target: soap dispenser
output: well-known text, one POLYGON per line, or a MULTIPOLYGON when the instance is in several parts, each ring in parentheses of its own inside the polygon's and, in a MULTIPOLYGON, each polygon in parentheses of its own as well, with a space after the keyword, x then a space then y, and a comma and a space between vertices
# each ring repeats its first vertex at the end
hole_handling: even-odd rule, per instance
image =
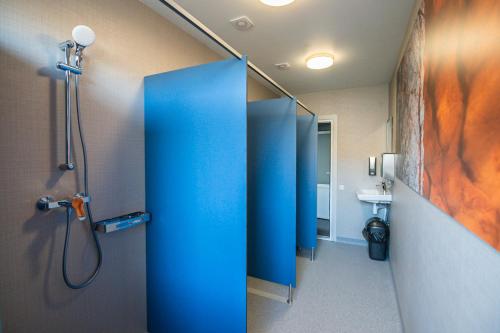
POLYGON ((370 157, 369 158, 369 176, 376 176, 376 157, 372 156, 370 157))

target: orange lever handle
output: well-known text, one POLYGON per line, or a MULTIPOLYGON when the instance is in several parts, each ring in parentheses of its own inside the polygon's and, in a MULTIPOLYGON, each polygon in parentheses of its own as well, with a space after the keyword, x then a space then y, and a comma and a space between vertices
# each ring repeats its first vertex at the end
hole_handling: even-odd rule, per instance
POLYGON ((72 206, 75 210, 77 216, 79 220, 83 221, 86 217, 85 216, 84 202, 83 198, 78 197, 74 197, 72 200, 72 206))

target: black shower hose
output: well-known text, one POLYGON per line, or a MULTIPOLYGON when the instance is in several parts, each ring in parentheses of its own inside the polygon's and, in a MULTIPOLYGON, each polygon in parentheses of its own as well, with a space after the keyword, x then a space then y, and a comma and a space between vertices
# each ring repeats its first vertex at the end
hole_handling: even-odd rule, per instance
MULTIPOLYGON (((89 202, 85 202, 85 206, 87 211, 89 227, 98 253, 98 262, 92 274, 84 281, 78 284, 72 283, 67 272, 67 255, 69 244, 69 240, 71 232, 71 216, 72 208, 67 206, 66 215, 66 230, 63 253, 62 269, 64 281, 69 288, 74 289, 81 289, 87 287, 94 281, 98 274, 102 265, 102 250, 94 225, 91 209, 89 202)), ((79 93, 79 78, 77 74, 75 77, 75 91, 76 107, 77 121, 80 140, 82 148, 84 175, 84 196, 89 197, 88 182, 88 171, 87 152, 83 133, 81 123, 79 93)))

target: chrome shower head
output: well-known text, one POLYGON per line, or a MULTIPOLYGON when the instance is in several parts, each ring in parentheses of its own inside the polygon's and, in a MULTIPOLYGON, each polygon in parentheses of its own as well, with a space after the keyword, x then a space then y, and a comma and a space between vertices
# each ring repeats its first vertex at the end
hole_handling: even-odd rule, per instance
POLYGON ((83 47, 85 47, 89 46, 95 42, 96 37, 95 33, 90 27, 83 25, 78 25, 73 28, 72 32, 72 36, 77 45, 79 45, 83 47))
POLYGON ((73 28, 72 32, 72 36, 76 44, 75 59, 78 68, 82 59, 82 54, 85 47, 89 46, 95 42, 96 36, 94 31, 90 27, 83 25, 78 25, 73 28))

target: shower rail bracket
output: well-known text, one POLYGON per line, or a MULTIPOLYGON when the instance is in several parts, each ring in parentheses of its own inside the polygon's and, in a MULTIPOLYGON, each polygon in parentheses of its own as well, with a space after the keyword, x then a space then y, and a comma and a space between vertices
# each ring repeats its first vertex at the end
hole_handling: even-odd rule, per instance
POLYGON ((74 170, 75 166, 74 164, 70 162, 71 163, 64 163, 59 165, 59 169, 64 171, 65 170, 70 170, 68 171, 74 170))
POLYGON ((75 45, 75 43, 71 40, 66 40, 66 41, 59 43, 59 47, 61 51, 65 51, 74 47, 75 45))
POLYGON ((82 68, 67 64, 63 62, 60 61, 56 63, 56 67, 61 70, 70 72, 73 74, 77 75, 81 75, 83 71, 82 72, 82 68))

